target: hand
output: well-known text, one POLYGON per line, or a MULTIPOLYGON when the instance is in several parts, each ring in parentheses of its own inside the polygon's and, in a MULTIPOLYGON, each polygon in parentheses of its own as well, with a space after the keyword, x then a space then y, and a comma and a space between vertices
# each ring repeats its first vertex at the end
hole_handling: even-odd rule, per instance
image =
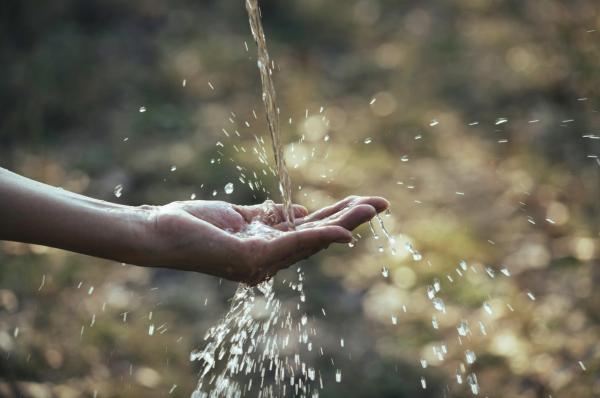
POLYGON ((352 239, 352 230, 388 207, 388 202, 384 198, 351 196, 341 201, 310 214, 301 206, 294 204, 295 230, 289 230, 283 216, 283 207, 270 202, 253 206, 240 206, 218 201, 195 201, 175 202, 164 206, 148 208, 152 223, 153 249, 134 262, 140 265, 160 266, 206 273, 232 280, 256 284, 272 276, 277 272, 328 247, 332 243, 349 243, 352 239))

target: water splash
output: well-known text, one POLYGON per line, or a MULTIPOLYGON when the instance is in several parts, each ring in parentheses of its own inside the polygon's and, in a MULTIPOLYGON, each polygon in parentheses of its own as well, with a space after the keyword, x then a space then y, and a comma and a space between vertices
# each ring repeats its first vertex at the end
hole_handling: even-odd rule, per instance
MULTIPOLYGON (((205 338, 207 342, 204 349, 190 353, 190 361, 201 361, 200 380, 191 398, 238 397, 246 395, 264 397, 274 397, 285 396, 286 392, 301 397, 308 397, 319 390, 315 369, 306 365, 300 354, 300 346, 304 345, 309 351, 312 347, 311 331, 306 313, 297 322, 297 317, 276 297, 273 285, 275 280, 271 279, 254 287, 240 284, 234 296, 229 310, 221 322, 208 330, 205 338)), ((290 285, 296 290, 302 292, 302 275, 299 271, 299 283, 290 285)))

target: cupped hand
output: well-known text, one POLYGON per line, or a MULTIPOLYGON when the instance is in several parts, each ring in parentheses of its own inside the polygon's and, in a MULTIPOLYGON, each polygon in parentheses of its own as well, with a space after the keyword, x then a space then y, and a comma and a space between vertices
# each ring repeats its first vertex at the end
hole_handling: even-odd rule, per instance
POLYGON ((351 231, 388 207, 389 203, 384 198, 351 196, 329 206, 309 214, 303 206, 294 205, 295 229, 291 231, 283 216, 283 206, 268 201, 260 205, 242 206, 220 201, 194 201, 174 202, 164 206, 152 207, 150 212, 152 243, 146 257, 137 262, 141 265, 161 266, 205 273, 250 284, 256 284, 270 277, 279 271, 326 248, 333 243, 349 243, 352 239, 351 231))

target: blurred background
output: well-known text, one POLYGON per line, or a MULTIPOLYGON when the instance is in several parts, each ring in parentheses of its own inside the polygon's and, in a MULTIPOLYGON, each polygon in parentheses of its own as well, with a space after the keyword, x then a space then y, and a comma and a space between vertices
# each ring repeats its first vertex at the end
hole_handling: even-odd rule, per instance
MULTIPOLYGON (((325 386, 321 397, 470 397, 464 377, 474 371, 485 397, 588 397, 600 395, 600 292, 593 288, 599 281, 600 235, 600 4, 592 0, 499 1, 495 0, 420 1, 370 0, 266 0, 261 2, 270 52, 278 67, 275 79, 280 101, 284 143, 295 190, 294 199, 312 210, 350 194, 382 195, 393 203, 385 223, 401 246, 409 241, 424 257, 417 262, 402 247, 395 257, 376 249, 385 242, 373 239, 367 225, 357 231, 362 237, 354 248, 339 245, 303 263, 307 312, 316 326, 324 355, 308 357, 321 370, 325 386), (436 312, 426 292, 437 278, 447 313, 436 312), (456 331, 461 321, 467 322, 471 332, 462 338, 456 331), (464 349, 474 350, 478 360, 468 366, 464 349), (443 343, 449 351, 442 362, 434 352, 443 343), (335 368, 342 369, 342 383, 334 382, 335 368)), ((257 158, 255 135, 267 139, 255 53, 243 1, 59 0, 48 2, 8 0, 0 5, 0 166, 44 182, 87 195, 126 204, 160 204, 192 198, 251 204, 278 197, 275 179, 257 158), (240 173, 260 179, 266 190, 251 188, 240 173), (235 191, 228 196, 222 188, 232 181, 235 191)), ((224 315, 236 284, 197 274, 129 266, 32 245, 0 242, 0 397, 189 397, 195 386, 199 364, 189 361, 189 351, 202 347, 204 332, 224 315)), ((277 276, 279 281, 296 273, 294 268, 277 276)))

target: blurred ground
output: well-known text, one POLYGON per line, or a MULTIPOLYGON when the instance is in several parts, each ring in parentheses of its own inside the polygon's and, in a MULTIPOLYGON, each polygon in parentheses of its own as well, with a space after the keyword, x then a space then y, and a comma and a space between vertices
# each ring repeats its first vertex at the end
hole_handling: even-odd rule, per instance
MULTIPOLYGON (((480 0, 400 2, 389 0, 297 0, 280 2, 262 1, 265 27, 272 57, 280 67, 276 77, 285 142, 296 142, 286 150, 298 201, 313 209, 348 194, 377 194, 391 199, 393 212, 385 221, 400 243, 410 241, 425 257, 417 263, 403 252, 394 258, 377 252, 378 241, 364 238, 355 248, 337 247, 305 263, 308 312, 314 316, 325 353, 320 363, 326 386, 321 397, 462 397, 470 394, 454 377, 467 347, 477 352, 477 361, 469 368, 476 373, 485 397, 600 396, 599 296, 600 216, 600 96, 600 5, 594 1, 506 1, 480 0), (447 314, 438 314, 439 330, 432 329, 432 306, 425 289, 436 277, 441 283, 447 314), (472 333, 459 346, 456 324, 467 319, 472 333), (450 353, 444 362, 437 361, 432 348, 444 341, 450 353), (330 356, 343 372, 343 382, 335 384, 330 356), (473 266, 460 276, 456 271, 461 258, 473 266), (388 280, 380 275, 383 264, 391 270, 388 280), (510 278, 498 272, 502 264, 510 270, 510 278), (490 304, 491 316, 482 307, 484 301, 490 304)), ((242 1, 64 0, 45 2, 7 0, 0 7, 0 165, 35 179, 99 198, 131 204, 159 204, 191 197, 257 203, 267 196, 239 182, 238 166, 261 175, 263 168, 252 151, 255 133, 267 140, 252 42, 242 1), (223 186, 233 181, 235 193, 225 196, 223 186), (112 190, 121 183, 123 195, 116 199, 112 190)), ((188 397, 197 382, 197 365, 188 361, 190 350, 200 346, 204 332, 224 314, 235 285, 212 277, 123 265, 39 247, 3 242, 0 251, 0 396, 53 397, 188 397)), ((265 185, 275 187, 274 177, 262 176, 265 185)), ((368 227, 358 232, 368 238, 368 227)))

